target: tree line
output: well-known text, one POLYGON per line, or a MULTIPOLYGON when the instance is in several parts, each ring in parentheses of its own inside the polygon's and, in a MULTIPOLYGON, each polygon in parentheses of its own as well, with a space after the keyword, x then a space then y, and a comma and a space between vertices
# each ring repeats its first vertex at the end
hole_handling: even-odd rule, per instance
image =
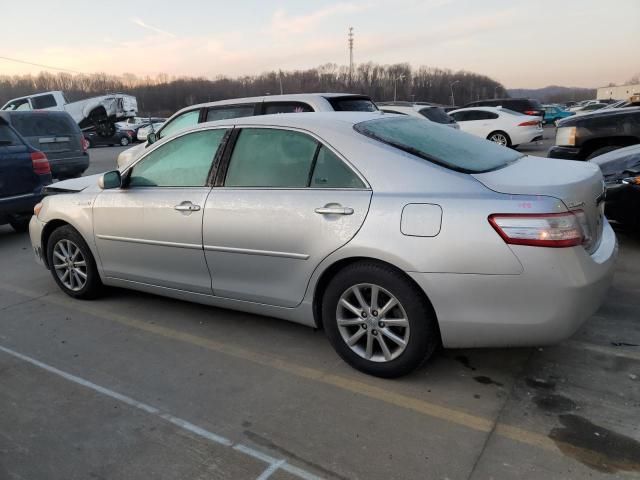
POLYGON ((264 72, 263 74, 234 77, 219 76, 213 79, 188 77, 171 77, 165 74, 141 77, 131 74, 117 76, 100 73, 85 75, 42 72, 37 75, 0 76, 0 105, 13 98, 51 90, 63 90, 70 102, 92 96, 115 92, 127 93, 137 97, 140 115, 168 116, 183 107, 198 103, 250 96, 274 95, 284 93, 335 92, 348 92, 368 95, 376 101, 390 101, 394 99, 405 101, 425 101, 448 105, 461 105, 474 100, 509 96, 502 84, 486 76, 471 72, 425 67, 413 68, 407 63, 381 65, 369 62, 356 65, 352 73, 348 67, 329 64, 306 70, 264 72))

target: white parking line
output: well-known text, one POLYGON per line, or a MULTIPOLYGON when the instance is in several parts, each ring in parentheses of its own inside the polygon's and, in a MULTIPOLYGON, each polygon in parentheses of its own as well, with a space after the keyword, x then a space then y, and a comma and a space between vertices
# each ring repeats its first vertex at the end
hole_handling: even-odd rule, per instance
POLYGON ((216 434, 169 413, 163 412, 157 408, 111 390, 72 374, 63 371, 30 357, 0 345, 0 351, 61 377, 67 380, 90 389, 94 391, 158 417, 194 434, 215 443, 231 448, 268 464, 268 468, 261 473, 257 480, 266 480, 279 469, 283 470, 304 480, 322 480, 321 478, 303 469, 288 464, 285 459, 278 459, 246 445, 233 442, 225 437, 216 434))

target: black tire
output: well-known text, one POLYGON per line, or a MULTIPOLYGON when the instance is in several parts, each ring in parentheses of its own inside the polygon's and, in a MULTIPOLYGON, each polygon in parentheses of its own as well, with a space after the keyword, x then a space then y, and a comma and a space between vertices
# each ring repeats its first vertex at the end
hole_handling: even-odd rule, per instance
POLYGON ((9 221, 9 223, 16 233, 24 233, 28 231, 29 227, 30 217, 25 218, 15 219, 9 221))
POLYGON ((596 157, 604 154, 624 147, 620 145, 621 146, 609 145, 611 146, 602 147, 594 151, 586 157, 586 161, 596 157))
POLYGON ((120 145, 122 146, 126 146, 130 143, 128 138, 126 137, 122 137, 120 140, 120 145))
POLYGON ((46 247, 47 261, 54 280, 62 290, 68 295, 74 298, 83 299, 92 299, 97 297, 101 292, 103 286, 91 251, 79 232, 69 225, 65 225, 57 228, 50 236, 46 247), (86 262, 86 281, 83 287, 79 290, 75 291, 70 289, 64 285, 58 276, 54 267, 54 246, 61 240, 69 240, 75 244, 80 250, 86 262))
POLYGON ((509 136, 506 132, 502 131, 493 131, 495 132, 491 132, 487 137, 487 140, 494 141, 492 142, 501 144, 496 140, 497 136, 503 136, 506 140, 506 145, 503 146, 509 147, 512 145, 511 140, 509 136))
POLYGON ((432 308, 421 290, 402 273, 387 265, 369 261, 364 261, 349 265, 335 275, 328 284, 322 299, 322 317, 326 334, 331 344, 343 360, 353 367, 367 374, 385 378, 393 378, 408 374, 428 360, 440 343, 440 337, 436 319, 432 308), (409 335, 405 349, 397 357, 387 361, 374 361, 363 357, 349 347, 338 329, 337 316, 338 303, 342 295, 353 286, 369 283, 380 287, 396 297, 406 314, 409 325, 409 335))

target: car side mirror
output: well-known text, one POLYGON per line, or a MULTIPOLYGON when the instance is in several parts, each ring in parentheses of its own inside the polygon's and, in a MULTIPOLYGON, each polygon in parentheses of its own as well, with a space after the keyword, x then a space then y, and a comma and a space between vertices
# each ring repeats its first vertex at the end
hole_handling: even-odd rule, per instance
POLYGON ((157 134, 154 132, 150 132, 147 137, 147 141, 149 145, 150 145, 156 142, 157 140, 157 134))
POLYGON ((111 189, 120 188, 122 184, 122 180, 120 171, 115 170, 106 173, 101 176, 98 180, 98 187, 104 190, 107 189, 111 189))

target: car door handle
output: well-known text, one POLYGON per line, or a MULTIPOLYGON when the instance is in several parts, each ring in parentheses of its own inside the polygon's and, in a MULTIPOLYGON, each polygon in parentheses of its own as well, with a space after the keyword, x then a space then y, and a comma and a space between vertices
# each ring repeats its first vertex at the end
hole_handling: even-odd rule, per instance
POLYGON ((178 205, 174 206, 174 209, 178 211, 187 212, 199 211, 202 208, 198 205, 196 205, 188 201, 184 201, 186 202, 183 202, 178 205))
POLYGON ((337 206, 326 206, 324 207, 316 208, 314 212, 323 215, 352 215, 354 212, 353 208, 337 206))

